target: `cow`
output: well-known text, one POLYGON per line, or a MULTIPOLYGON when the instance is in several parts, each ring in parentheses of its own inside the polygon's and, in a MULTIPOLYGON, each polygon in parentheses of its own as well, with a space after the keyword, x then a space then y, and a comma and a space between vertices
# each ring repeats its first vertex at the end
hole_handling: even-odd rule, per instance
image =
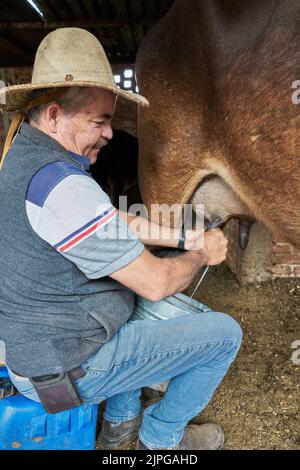
MULTIPOLYGON (((150 100, 150 108, 139 112, 139 183, 143 201, 149 210, 151 204, 204 203, 207 218, 220 217, 225 221, 233 217, 240 219, 240 245, 245 248, 251 224, 256 220, 260 221, 276 236, 300 249, 300 107, 293 103, 293 83, 300 78, 300 4, 298 0, 244 0, 175 0, 165 17, 150 30, 143 41, 137 54, 136 69, 140 92, 150 100)), ((158 216, 152 211, 153 220, 158 216)))

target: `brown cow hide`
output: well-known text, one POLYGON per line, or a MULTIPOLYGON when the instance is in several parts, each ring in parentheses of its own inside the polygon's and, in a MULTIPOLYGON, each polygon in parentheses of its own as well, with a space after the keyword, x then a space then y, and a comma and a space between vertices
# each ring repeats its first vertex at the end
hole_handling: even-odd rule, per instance
MULTIPOLYGON (((200 189, 208 176, 218 177, 237 197, 245 211, 265 224, 274 234, 299 247, 300 211, 300 107, 292 103, 292 82, 300 78, 300 31, 298 19, 300 15, 300 2, 293 0, 242 1, 232 0, 176 0, 163 20, 153 27, 142 44, 137 57, 137 73, 140 90, 150 101, 150 109, 140 109, 139 124, 139 182, 143 201, 149 208, 152 203, 185 203, 190 200, 206 202, 205 191, 200 189)), ((217 214, 221 199, 215 197, 213 212, 217 214)))

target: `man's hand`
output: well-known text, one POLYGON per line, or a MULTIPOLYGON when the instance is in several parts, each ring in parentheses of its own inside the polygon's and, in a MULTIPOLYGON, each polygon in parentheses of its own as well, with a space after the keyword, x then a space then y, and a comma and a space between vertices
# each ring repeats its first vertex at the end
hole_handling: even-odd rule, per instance
POLYGON ((202 250, 204 255, 207 260, 207 265, 214 265, 222 263, 226 257, 228 240, 220 229, 212 229, 204 233, 203 230, 187 230, 186 232, 185 249, 189 251, 198 251, 202 250))
POLYGON ((222 263, 226 258, 227 253, 228 249, 228 241, 221 229, 215 229, 207 231, 204 235, 204 245, 203 249, 204 255, 206 259, 206 265, 216 265, 222 263))
POLYGON ((227 251, 227 240, 220 229, 212 229, 207 232, 198 231, 194 247, 198 248, 191 251, 187 251, 173 258, 160 258, 153 255, 146 249, 138 258, 119 270, 109 276, 145 298, 155 302, 181 291, 188 287, 189 284, 202 266, 218 264, 224 261, 227 251), (199 240, 197 240, 200 236, 205 240, 199 247, 199 240))

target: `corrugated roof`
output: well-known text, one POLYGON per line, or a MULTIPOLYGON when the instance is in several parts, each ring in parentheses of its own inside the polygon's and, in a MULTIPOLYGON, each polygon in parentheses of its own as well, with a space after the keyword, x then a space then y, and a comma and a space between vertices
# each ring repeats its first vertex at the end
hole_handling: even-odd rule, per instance
POLYGON ((137 49, 142 39, 150 27, 162 17, 170 7, 174 0, 32 0, 44 16, 42 16, 30 5, 28 0, 11 0, 7 1, 1 0, 0 13, 0 67, 28 66, 33 64, 35 52, 43 37, 56 28, 74 26, 81 27, 87 29, 97 36, 105 49, 110 61, 114 63, 130 63, 134 62, 137 49))

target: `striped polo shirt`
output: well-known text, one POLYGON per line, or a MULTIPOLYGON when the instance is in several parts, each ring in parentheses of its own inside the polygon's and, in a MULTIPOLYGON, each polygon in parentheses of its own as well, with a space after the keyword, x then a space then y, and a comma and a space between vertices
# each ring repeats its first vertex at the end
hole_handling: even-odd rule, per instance
POLYGON ((138 257, 144 251, 144 246, 137 237, 120 218, 117 209, 112 205, 108 196, 89 174, 89 159, 69 152, 73 159, 80 163, 80 167, 74 165, 70 162, 54 162, 43 167, 32 178, 26 194, 26 212, 33 230, 63 256, 74 262, 77 266, 88 278, 93 279, 109 275, 123 267, 138 257))

